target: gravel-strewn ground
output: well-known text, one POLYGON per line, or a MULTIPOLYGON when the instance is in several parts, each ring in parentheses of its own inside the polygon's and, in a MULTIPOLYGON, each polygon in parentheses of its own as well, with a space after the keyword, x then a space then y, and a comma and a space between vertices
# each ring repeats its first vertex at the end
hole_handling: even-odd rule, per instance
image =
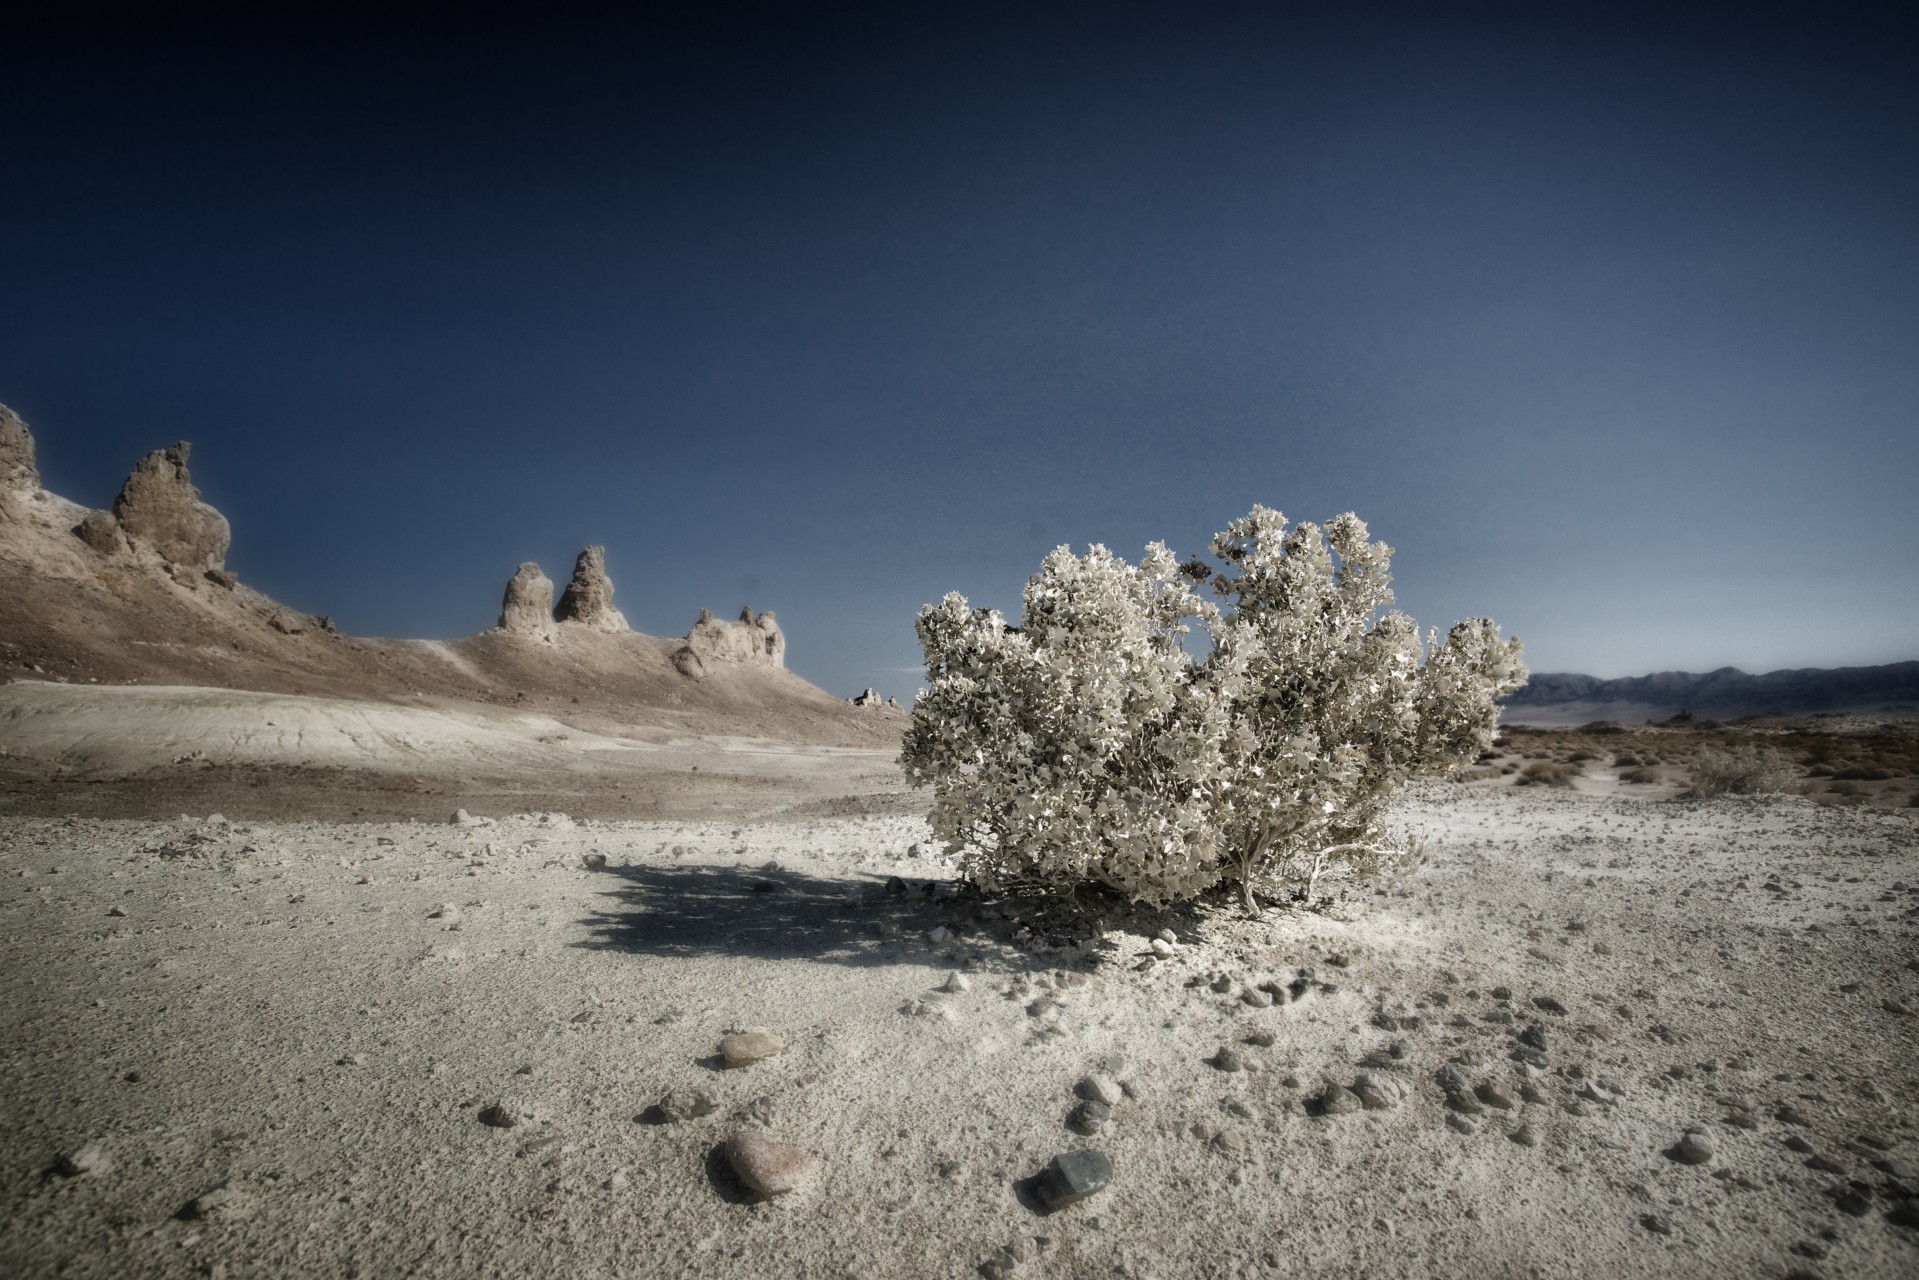
POLYGON ((1919 811, 1821 808, 1801 798, 1686 803, 1637 795, 1435 785, 1413 793, 1401 814, 1429 837, 1430 862, 1417 876, 1322 913, 1147 912, 949 899, 944 865, 905 855, 924 827, 892 817, 689 823, 584 823, 527 817, 478 826, 0 818, 0 1185, 5 1197, 0 1273, 21 1276, 974 1276, 986 1269, 1038 1276, 1910 1276, 1919 1271, 1919 938, 1919 811), (770 1201, 748 1195, 718 1150, 739 1129, 772 1132, 820 1161, 805 1189, 770 1201), (1043 1214, 1028 1182, 1058 1151, 1092 1146, 1111 1156, 1113 1185, 1072 1208, 1043 1214), (1103 1133, 1068 1129, 1082 1077, 1101 1071, 1126 1087, 1103 1133), (783 1037, 784 1052, 743 1068, 719 1065, 721 1037, 754 1026, 783 1037), (719 1109, 677 1124, 650 1110, 668 1091, 705 1089, 719 1109), (1407 1086, 1398 1105, 1345 1112, 1360 1073, 1407 1086), (1710 1133, 1712 1158, 1690 1165, 1668 1155, 1692 1125, 1710 1133), (90 1141, 104 1163, 74 1176, 54 1167, 90 1141), (526 1119, 501 1128, 480 1117, 503 1099, 526 1119), (1449 1063, 1470 1091, 1449 1104, 1438 1074, 1449 1063), (1160 928, 1179 939, 1169 960, 1146 961, 1160 928), (1289 995, 1271 1008, 1246 1001, 1264 981, 1289 995))

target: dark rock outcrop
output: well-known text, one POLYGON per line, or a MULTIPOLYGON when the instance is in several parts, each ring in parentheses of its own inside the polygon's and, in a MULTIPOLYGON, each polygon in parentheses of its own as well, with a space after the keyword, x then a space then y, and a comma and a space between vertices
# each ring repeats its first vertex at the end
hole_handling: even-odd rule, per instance
POLYGON ((556 619, 563 623, 573 623, 608 631, 626 631, 630 628, 625 618, 612 604, 614 587, 605 570, 604 547, 590 545, 580 553, 572 577, 555 610, 556 619))
POLYGON ((187 466, 190 445, 183 441, 169 449, 149 454, 136 465, 114 502, 113 515, 128 537, 155 550, 169 564, 202 568, 222 568, 231 539, 227 520, 215 509, 201 500, 200 492, 192 485, 187 466))
POLYGON ((553 605, 553 584, 533 561, 521 564, 506 586, 499 625, 505 632, 549 639, 554 632, 553 605))

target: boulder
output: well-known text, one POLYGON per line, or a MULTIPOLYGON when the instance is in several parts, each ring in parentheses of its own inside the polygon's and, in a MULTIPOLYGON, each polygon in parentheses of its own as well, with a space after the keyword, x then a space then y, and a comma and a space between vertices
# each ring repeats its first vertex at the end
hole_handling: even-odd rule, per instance
POLYGON ((73 530, 74 534, 94 550, 103 555, 113 555, 127 550, 127 542, 118 522, 109 511, 94 510, 89 512, 73 530))
POLYGON ((192 485, 187 465, 190 445, 183 441, 166 450, 150 453, 135 466, 114 502, 113 513, 120 527, 131 540, 149 547, 170 564, 200 568, 223 568, 231 533, 225 517, 201 499, 199 491, 192 485))
POLYGON ((506 632, 549 639, 554 632, 553 607, 553 584, 533 561, 521 564, 506 586, 499 625, 506 632))
POLYGON ((605 570, 603 546, 589 546, 580 553, 572 577, 555 610, 557 620, 564 623, 573 623, 608 631, 626 631, 630 629, 625 618, 612 604, 614 587, 605 570))

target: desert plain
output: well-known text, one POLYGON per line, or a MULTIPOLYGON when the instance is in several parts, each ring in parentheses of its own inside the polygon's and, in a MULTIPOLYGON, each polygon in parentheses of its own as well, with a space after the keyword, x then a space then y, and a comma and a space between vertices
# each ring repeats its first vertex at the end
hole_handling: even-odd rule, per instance
MULTIPOLYGON (((68 686, 6 685, 16 772, 60 754, 99 781, 10 790, 0 828, 5 1230, 0 1269, 21 1276, 1260 1276, 1910 1275, 1919 1264, 1919 1079, 1919 851, 1912 807, 1799 794, 1684 799, 1684 775, 1626 784, 1605 738, 1511 732, 1478 779, 1416 786, 1396 815, 1427 850, 1415 872, 1247 917, 1230 901, 1153 912, 1112 898, 982 898, 957 880, 883 748, 804 747, 769 740, 543 741, 539 722, 379 772, 372 756, 294 767, 258 786, 231 760, 166 761, 29 735, 20 708, 68 686), (723 1148, 739 1132, 764 1133, 799 1154, 798 1189, 761 1196, 742 1184, 723 1148), (1110 1186, 1050 1211, 1034 1184, 1057 1154, 1091 1147, 1111 1160, 1110 1186), (1518 786, 1524 767, 1581 751, 1603 747, 1558 784, 1518 786), (460 784, 518 753, 522 795, 460 784), (721 1042, 758 1029, 779 1051, 729 1066, 721 1042), (578 762, 592 747, 621 754, 622 793, 578 762), (162 806, 166 775, 177 777, 178 816, 127 816, 162 806), (613 817, 620 795, 649 797, 647 818, 613 817)), ((209 701, 206 693, 124 689, 82 694, 156 704, 209 701)), ((437 713, 389 707, 390 731, 432 737, 437 713)), ((282 715, 241 698, 202 727, 282 715)), ((314 726, 364 710, 313 704, 314 726)), ((161 739, 124 719, 118 742, 161 739)))
POLYGON ((510 576, 498 627, 456 642, 358 639, 250 589, 223 566, 230 533, 187 478, 185 445, 143 458, 109 513, 42 491, 24 423, 0 415, 0 1223, 0 1275, 27 1277, 1260 1277, 1910 1276, 1919 1271, 1919 741, 1911 716, 1835 715, 1532 728, 1514 723, 1466 774, 1411 787, 1393 814, 1424 858, 1399 874, 1244 913, 1236 898, 1154 910, 1104 894, 984 896, 966 884, 897 765, 904 709, 830 696, 784 669, 784 634, 770 612, 699 616, 683 641, 634 634, 617 610, 603 550, 584 550, 564 595, 531 563, 510 576), (1760 793, 1702 795, 1718 761, 1757 751, 1769 762, 1760 793))

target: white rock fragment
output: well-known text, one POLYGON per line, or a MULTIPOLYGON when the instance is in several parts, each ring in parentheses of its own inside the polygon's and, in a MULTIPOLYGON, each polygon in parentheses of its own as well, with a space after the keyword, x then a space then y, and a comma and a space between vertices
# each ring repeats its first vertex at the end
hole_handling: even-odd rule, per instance
POLYGON ((71 1177, 94 1173, 105 1173, 111 1169, 112 1163, 102 1143, 96 1139, 87 1142, 59 1161, 58 1171, 65 1176, 71 1177))
POLYGON ((246 1189, 223 1183, 194 1200, 189 1207, 190 1216, 209 1221, 234 1221, 250 1217, 255 1209, 253 1199, 246 1189))

